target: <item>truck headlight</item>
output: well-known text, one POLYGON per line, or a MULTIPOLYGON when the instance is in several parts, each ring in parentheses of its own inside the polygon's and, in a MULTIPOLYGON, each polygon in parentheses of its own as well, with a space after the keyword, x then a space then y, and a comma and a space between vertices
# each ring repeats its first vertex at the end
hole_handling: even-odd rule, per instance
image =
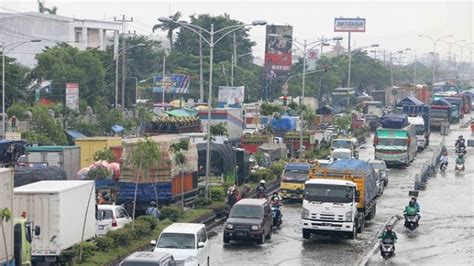
POLYGON ((228 229, 232 230, 234 226, 232 225, 234 224, 226 224, 226 229, 228 229))
POLYGON ((250 230, 257 231, 261 230, 261 226, 259 225, 254 225, 250 228, 252 229, 250 230))
POLYGON ((303 208, 302 211, 302 219, 305 219, 309 217, 309 210, 305 208, 303 208))
POLYGON ((353 212, 352 211, 348 211, 347 213, 346 211, 345 217, 346 221, 352 221, 352 216, 353 212))
POLYGON ((282 195, 283 194, 287 194, 287 190, 281 190, 282 195))

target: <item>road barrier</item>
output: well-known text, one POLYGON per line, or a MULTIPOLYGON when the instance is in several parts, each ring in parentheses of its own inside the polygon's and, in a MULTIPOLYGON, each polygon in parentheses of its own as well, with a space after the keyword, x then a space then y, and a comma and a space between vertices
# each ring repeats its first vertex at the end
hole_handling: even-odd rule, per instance
POLYGON ((442 151, 447 148, 443 147, 438 147, 436 151, 433 154, 432 158, 429 160, 427 164, 424 164, 422 169, 421 169, 420 173, 415 175, 415 180, 414 189, 416 190, 420 190, 425 188, 429 178, 434 176, 436 174, 439 164, 440 158, 442 151))

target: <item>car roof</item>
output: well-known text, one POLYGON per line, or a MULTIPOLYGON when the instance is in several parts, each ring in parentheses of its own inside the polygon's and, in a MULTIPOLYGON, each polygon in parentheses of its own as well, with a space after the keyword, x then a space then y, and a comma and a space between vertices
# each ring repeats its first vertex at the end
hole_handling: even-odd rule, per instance
POLYGON ((136 252, 132 254, 123 260, 123 262, 129 261, 140 262, 147 262, 154 261, 158 262, 168 257, 172 256, 171 254, 164 252, 155 252, 157 251, 149 252, 142 251, 140 252, 136 252))
POLYGON ((173 223, 167 227, 161 232, 166 233, 181 233, 194 234, 205 227, 205 225, 200 223, 173 223))
POLYGON ((98 210, 112 210, 118 208, 122 208, 122 206, 118 205, 110 205, 104 204, 101 204, 97 205, 98 210))
POLYGON ((245 198, 247 199, 242 199, 238 201, 235 205, 248 205, 261 206, 268 202, 267 201, 266 199, 253 199, 245 198))

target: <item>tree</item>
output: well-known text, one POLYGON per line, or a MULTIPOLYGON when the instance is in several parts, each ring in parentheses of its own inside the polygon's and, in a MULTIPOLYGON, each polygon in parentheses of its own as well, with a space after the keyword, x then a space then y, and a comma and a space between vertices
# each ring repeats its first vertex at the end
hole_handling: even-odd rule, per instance
POLYGON ((170 151, 174 153, 174 159, 177 166, 179 170, 181 177, 181 201, 182 207, 184 210, 184 178, 183 167, 186 165, 187 161, 186 157, 183 152, 188 150, 189 148, 189 139, 183 139, 176 143, 173 143, 170 147, 170 151))
POLYGON ((263 102, 260 106, 260 111, 263 116, 270 116, 274 114, 275 113, 280 113, 284 110, 283 109, 281 106, 274 104, 272 104, 267 102, 263 102))
POLYGON ((225 123, 219 123, 217 124, 211 125, 210 128, 211 141, 213 141, 215 136, 228 136, 228 130, 225 123))
MULTIPOLYGON (((144 140, 139 140, 131 155, 131 162, 134 167, 135 171, 135 188, 133 205, 132 226, 134 228, 135 215, 136 205, 138 186, 139 179, 141 175, 143 170, 147 173, 152 164, 160 160, 160 152, 159 145, 151 139, 146 136, 144 140)), ((156 198, 156 202, 158 203, 157 192, 155 191, 156 198)))
MULTIPOLYGON (((167 37, 170 43, 170 50, 172 50, 173 46, 173 38, 174 30, 175 30, 180 27, 178 24, 174 23, 165 22, 163 23, 154 25, 152 29, 153 33, 154 32, 159 29, 164 30, 162 31, 167 31, 167 37)), ((169 16, 170 19, 174 21, 178 21, 181 17, 181 12, 177 11, 174 15, 169 16)))
POLYGON ((4 222, 6 223, 11 219, 12 213, 11 215, 11 210, 7 208, 2 208, 4 209, 0 209, 0 223, 2 231, 3 243, 5 248, 5 252, 7 260, 7 262, 9 258, 7 242, 4 227, 4 222))
POLYGON ((352 120, 351 116, 347 115, 343 115, 345 116, 337 117, 334 121, 334 123, 339 130, 341 130, 345 131, 349 130, 352 120))
POLYGON ((100 161, 100 160, 104 161, 111 162, 115 160, 116 160, 116 158, 112 151, 109 149, 98 150, 94 155, 94 160, 96 161, 100 161))
POLYGON ((24 137, 31 142, 38 142, 42 145, 67 145, 67 139, 65 134, 62 129, 60 124, 53 118, 49 116, 45 108, 41 107, 35 107, 31 109, 33 115, 32 119, 31 130, 30 132, 25 132, 24 137))
MULTIPOLYGON (((29 95, 33 96, 33 93, 27 90, 31 82, 31 78, 27 75, 30 70, 26 67, 18 63, 17 63, 15 59, 9 57, 5 57, 5 102, 6 106, 11 106, 14 102, 25 101, 29 95)), ((0 70, 0 80, 2 75, 0 70)))
POLYGON ((44 0, 37 0, 38 4, 38 11, 41 13, 49 12, 47 13, 56 15, 57 11, 57 7, 55 6, 54 6, 51 8, 47 8, 45 5, 46 1, 44 0))

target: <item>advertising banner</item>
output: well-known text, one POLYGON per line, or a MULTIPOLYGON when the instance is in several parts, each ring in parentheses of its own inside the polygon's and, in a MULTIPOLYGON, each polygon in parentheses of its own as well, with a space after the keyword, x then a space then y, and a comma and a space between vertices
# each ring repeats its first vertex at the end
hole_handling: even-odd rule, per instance
POLYGON ((162 93, 164 87, 165 93, 178 94, 189 94, 190 75, 174 74, 166 75, 163 82, 163 75, 158 75, 154 76, 153 89, 153 93, 162 93))
POLYGON ((292 26, 266 25, 266 38, 265 61, 265 69, 267 73, 274 71, 278 75, 286 75, 290 70, 292 62, 292 26))
POLYGON ((319 49, 311 49, 313 50, 308 50, 307 57, 307 66, 308 66, 307 70, 311 71, 316 69, 316 63, 319 58, 319 49))
POLYGON ((238 105, 239 106, 243 103, 244 99, 244 95, 245 87, 243 86, 233 86, 235 87, 227 86, 219 86, 218 97, 218 101, 220 105, 225 105, 225 104, 234 106, 238 105))
POLYGON ((71 109, 74 110, 79 110, 79 84, 77 83, 66 83, 66 106, 71 109))
POLYGON ((366 19, 364 18, 335 18, 334 29, 335 32, 365 32, 366 26, 366 19))

